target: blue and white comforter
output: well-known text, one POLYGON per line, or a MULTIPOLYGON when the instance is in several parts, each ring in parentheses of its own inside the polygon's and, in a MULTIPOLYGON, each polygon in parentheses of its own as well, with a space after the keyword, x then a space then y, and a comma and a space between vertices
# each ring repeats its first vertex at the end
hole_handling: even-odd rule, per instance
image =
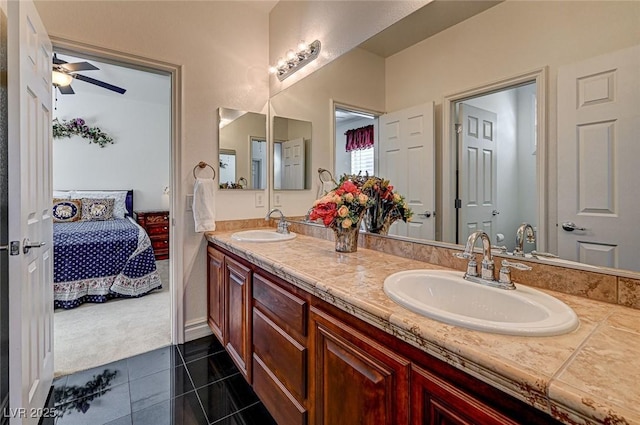
POLYGON ((74 308, 85 302, 104 302, 113 297, 138 297, 162 286, 156 267, 154 254, 149 237, 142 227, 129 218, 103 221, 82 221, 66 223, 54 223, 54 308, 74 308))

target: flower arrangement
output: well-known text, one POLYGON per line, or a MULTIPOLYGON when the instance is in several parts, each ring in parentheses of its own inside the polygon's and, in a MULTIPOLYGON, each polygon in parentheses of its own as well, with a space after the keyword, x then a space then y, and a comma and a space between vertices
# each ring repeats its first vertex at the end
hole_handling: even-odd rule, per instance
POLYGON ((84 120, 80 118, 74 118, 69 121, 63 120, 61 123, 56 117, 53 121, 53 138, 61 138, 65 137, 69 138, 73 135, 77 135, 89 140, 89 143, 93 143, 97 144, 103 149, 107 143, 113 144, 114 142, 112 138, 97 127, 90 127, 86 125, 84 120))
POLYGON ((401 219, 405 222, 411 221, 413 214, 412 210, 407 205, 404 196, 394 192, 394 188, 389 181, 375 176, 366 178, 361 187, 363 193, 367 194, 372 201, 372 206, 367 210, 365 218, 365 223, 367 230, 373 233, 386 234, 391 226, 396 220, 401 219))
POLYGON ((358 186, 345 175, 340 181, 337 187, 319 199, 314 202, 314 205, 309 217, 312 220, 322 219, 323 224, 328 227, 346 229, 355 228, 359 228, 361 219, 366 209, 371 206, 371 202, 368 196, 360 190, 358 186))

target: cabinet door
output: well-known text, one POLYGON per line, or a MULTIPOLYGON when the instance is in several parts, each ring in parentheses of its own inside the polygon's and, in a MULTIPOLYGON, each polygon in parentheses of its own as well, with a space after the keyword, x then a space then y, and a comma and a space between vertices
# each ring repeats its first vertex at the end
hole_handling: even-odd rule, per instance
POLYGON ((316 425, 355 424, 397 425, 408 424, 409 384, 410 363, 351 327, 312 307, 312 341, 315 357, 313 363, 314 395, 315 404, 313 421, 316 425))
POLYGON ((207 288, 208 308, 208 324, 215 336, 224 344, 223 328, 224 324, 223 320, 224 314, 224 255, 215 249, 208 247, 207 251, 208 255, 208 266, 207 270, 208 282, 207 288))
POLYGON ((224 343, 228 352, 248 382, 252 382, 250 373, 251 367, 251 311, 250 307, 251 281, 251 271, 246 267, 226 256, 225 261, 225 307, 224 343))
POLYGON ((440 378, 425 370, 414 365, 411 376, 412 418, 412 425, 470 425, 474 424, 493 425, 514 425, 518 423, 513 421, 440 378))

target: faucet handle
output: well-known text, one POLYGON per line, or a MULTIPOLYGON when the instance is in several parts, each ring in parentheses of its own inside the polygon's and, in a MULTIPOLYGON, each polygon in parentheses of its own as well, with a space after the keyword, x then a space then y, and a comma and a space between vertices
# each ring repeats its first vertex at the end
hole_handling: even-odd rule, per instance
POLYGON ((505 246, 491 245, 491 249, 499 250, 499 253, 502 254, 506 254, 507 252, 507 247, 505 246))
POLYGON ((461 252, 456 252, 452 254, 455 257, 462 259, 470 259, 474 258, 474 255, 471 253, 465 252, 459 253, 461 252))
POLYGON ((545 252, 539 252, 534 250, 530 252, 533 257, 539 257, 556 258, 560 258, 556 255, 551 253, 545 252))
POLYGON ((505 259, 506 260, 502 260, 501 264, 501 268, 513 268, 524 271, 528 271, 532 269, 533 268, 525 264, 516 262, 509 261, 505 259))
POLYGON ((531 270, 532 268, 526 264, 508 261, 503 259, 501 263, 501 267, 499 273, 499 282, 504 285, 506 289, 514 289, 516 288, 511 279, 511 268, 516 268, 516 269, 525 271, 527 270, 531 270))

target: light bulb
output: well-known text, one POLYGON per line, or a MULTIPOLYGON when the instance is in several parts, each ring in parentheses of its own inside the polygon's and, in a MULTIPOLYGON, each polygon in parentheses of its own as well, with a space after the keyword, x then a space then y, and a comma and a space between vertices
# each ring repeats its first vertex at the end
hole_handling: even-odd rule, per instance
POLYGON ((300 53, 304 52, 307 50, 308 46, 305 42, 304 40, 301 40, 298 45, 297 48, 300 53))
POLYGON ((277 62, 277 67, 280 68, 285 66, 286 62, 283 58, 279 58, 277 62))
POLYGON ((288 50, 286 54, 287 59, 290 61, 296 58, 296 53, 292 50, 288 50))
POLYGON ((272 74, 276 74, 278 70, 275 66, 270 66, 269 69, 269 73, 272 74))
POLYGON ((57 86, 66 86, 70 85, 73 79, 74 78, 70 75, 62 72, 56 71, 52 71, 52 83, 57 86))

